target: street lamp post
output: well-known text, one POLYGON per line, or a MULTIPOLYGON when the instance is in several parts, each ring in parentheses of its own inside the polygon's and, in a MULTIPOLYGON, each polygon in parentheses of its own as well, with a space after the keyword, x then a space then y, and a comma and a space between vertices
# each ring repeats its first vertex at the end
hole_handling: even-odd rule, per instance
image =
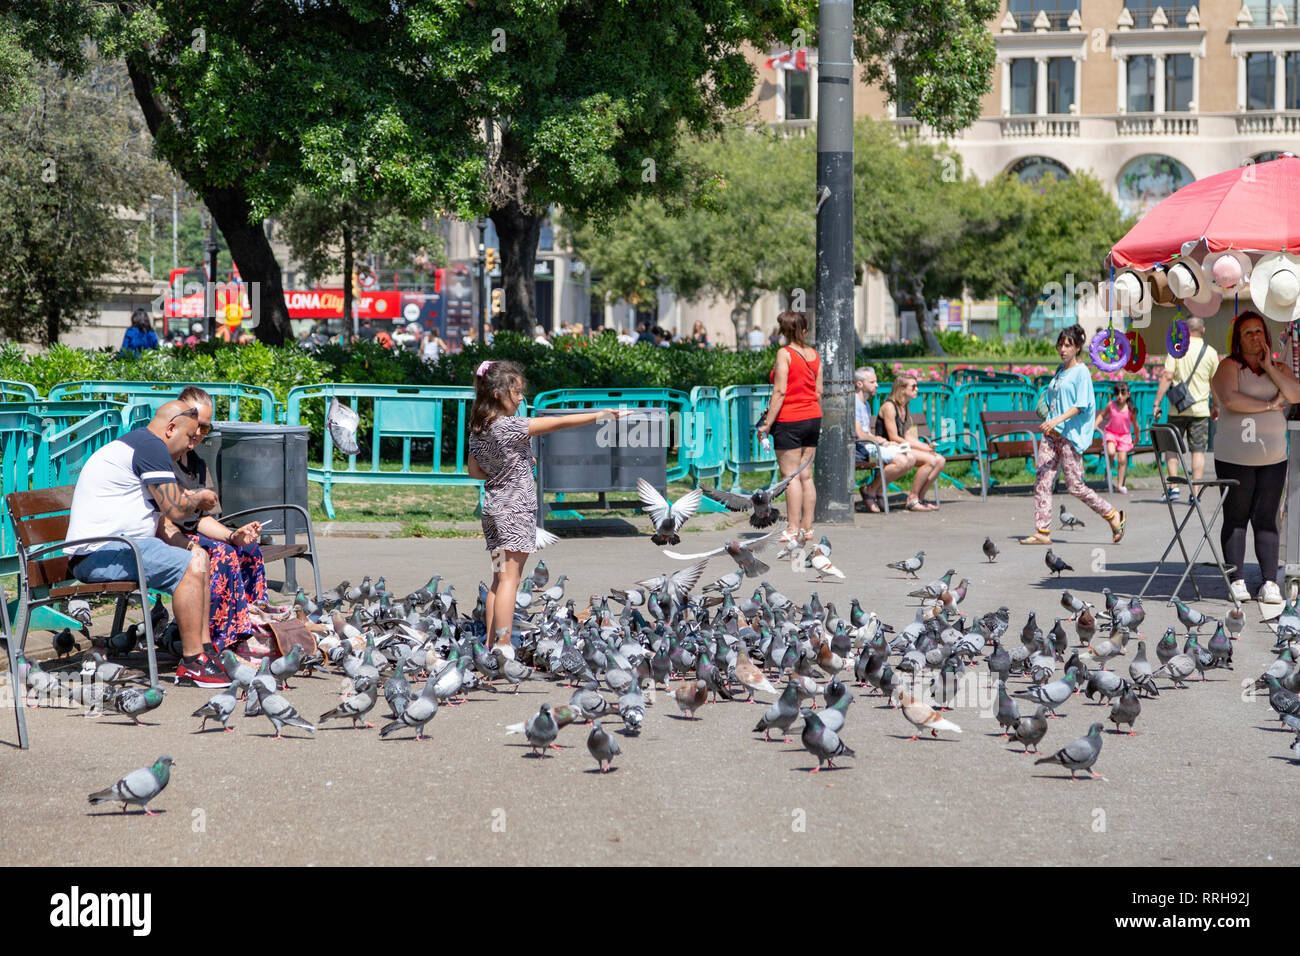
POLYGON ((816 248, 816 340, 825 364, 822 409, 822 433, 814 480, 817 497, 815 520, 819 523, 853 523, 854 416, 852 382, 854 356, 853 295, 853 5, 852 0, 819 0, 819 54, 817 146, 818 158, 816 248))
POLYGON ((208 281, 206 285, 204 300, 205 304, 205 318, 209 341, 216 338, 216 288, 218 269, 218 250, 219 246, 217 228, 215 217, 209 213, 210 221, 209 233, 205 241, 208 281))
POLYGON ((487 273, 486 264, 486 239, 487 219, 481 216, 476 222, 478 233, 477 281, 475 287, 477 306, 474 311, 477 329, 477 341, 481 344, 486 344, 485 331, 485 316, 490 304, 490 278, 487 273))

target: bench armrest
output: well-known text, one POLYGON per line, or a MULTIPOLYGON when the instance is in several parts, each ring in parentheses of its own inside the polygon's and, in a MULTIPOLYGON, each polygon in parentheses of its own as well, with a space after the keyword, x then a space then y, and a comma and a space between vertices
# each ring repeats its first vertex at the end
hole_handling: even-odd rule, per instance
MULTIPOLYGON (((126 544, 132 552, 136 567, 136 583, 140 586, 143 602, 147 604, 147 577, 138 545, 131 538, 124 536, 97 536, 79 539, 71 539, 56 543, 43 545, 30 551, 20 547, 20 553, 24 571, 20 585, 25 594, 28 590, 27 564, 34 560, 39 560, 41 556, 73 546, 98 542, 113 542, 126 544)), ((79 557, 75 555, 71 558, 79 557)))

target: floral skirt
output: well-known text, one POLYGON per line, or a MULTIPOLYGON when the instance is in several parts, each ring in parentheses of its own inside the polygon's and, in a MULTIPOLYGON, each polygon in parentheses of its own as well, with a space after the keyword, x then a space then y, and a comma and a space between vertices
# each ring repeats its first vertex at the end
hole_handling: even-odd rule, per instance
POLYGON ((260 546, 256 543, 238 547, 212 539, 202 534, 188 534, 188 538, 202 546, 209 555, 211 580, 210 625, 211 641, 218 652, 252 635, 256 631, 249 615, 249 603, 264 602, 267 596, 265 569, 260 546))

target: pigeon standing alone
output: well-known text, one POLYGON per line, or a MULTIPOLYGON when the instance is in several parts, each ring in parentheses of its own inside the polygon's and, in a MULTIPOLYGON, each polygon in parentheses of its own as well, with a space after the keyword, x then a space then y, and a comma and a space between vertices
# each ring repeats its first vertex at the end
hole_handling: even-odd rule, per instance
POLYGON ((139 805, 149 817, 157 814, 149 810, 147 804, 165 789, 170 779, 170 770, 174 763, 173 759, 168 755, 162 755, 150 766, 136 770, 122 778, 108 788, 89 795, 89 802, 93 805, 120 802, 124 813, 129 804, 139 805))
POLYGON ((1055 762, 1070 770, 1072 780, 1077 779, 1076 773, 1080 770, 1087 770, 1092 778, 1107 779, 1091 769, 1098 758, 1102 745, 1102 722, 1093 722, 1085 736, 1073 741, 1050 756, 1041 758, 1035 761, 1035 765, 1055 762))
POLYGON ((1062 528, 1067 528, 1072 529, 1085 527, 1084 523, 1080 520, 1072 513, 1068 511, 1062 502, 1059 511, 1059 516, 1062 528))
POLYGON ((886 564, 886 567, 904 572, 910 575, 913 579, 917 578, 916 572, 920 570, 924 563, 925 551, 918 551, 913 557, 902 559, 898 561, 886 564))
POLYGON ((994 563, 1000 552, 997 546, 991 539, 991 537, 986 536, 982 548, 984 554, 990 563, 994 563))
POLYGON ((1045 563, 1049 570, 1058 577, 1063 570, 1075 570, 1049 548, 1045 555, 1045 563))
POLYGON ((592 728, 587 740, 587 747, 591 755, 597 762, 600 773, 604 773, 612 767, 612 758, 621 753, 617 741, 604 731, 600 721, 593 721, 592 728))

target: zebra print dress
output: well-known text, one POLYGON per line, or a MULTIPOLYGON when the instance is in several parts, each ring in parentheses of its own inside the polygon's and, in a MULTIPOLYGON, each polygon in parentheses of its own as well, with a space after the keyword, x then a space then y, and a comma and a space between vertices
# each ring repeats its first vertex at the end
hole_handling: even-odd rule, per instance
POLYGON ((528 419, 520 416, 502 416, 493 421, 482 434, 470 432, 469 451, 486 474, 482 523, 488 552, 503 548, 509 551, 531 553, 536 550, 536 489, 533 474, 528 419))

